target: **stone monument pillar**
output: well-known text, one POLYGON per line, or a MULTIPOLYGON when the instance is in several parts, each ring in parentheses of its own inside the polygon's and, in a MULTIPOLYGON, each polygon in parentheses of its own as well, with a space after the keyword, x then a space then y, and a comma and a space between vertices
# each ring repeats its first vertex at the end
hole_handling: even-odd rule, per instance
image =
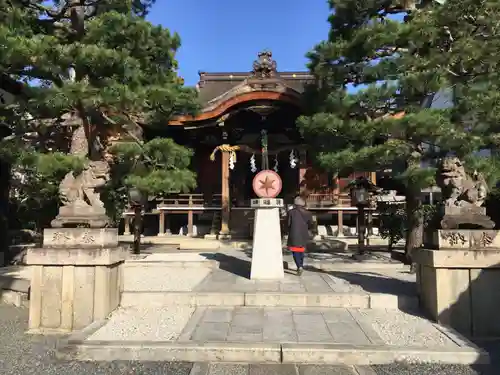
POLYGON ((414 251, 414 260, 417 265, 417 285, 421 305, 434 321, 450 326, 465 335, 481 338, 500 337, 500 322, 497 311, 500 307, 500 239, 499 231, 493 230, 494 224, 486 214, 485 208, 481 206, 487 194, 485 181, 477 174, 471 177, 467 175, 461 162, 456 158, 447 158, 442 160, 438 168, 436 179, 442 191, 443 199, 434 228, 425 232, 424 247, 414 251))
POLYGON ((261 199, 252 199, 251 206, 255 209, 253 243, 251 271, 251 279, 262 280, 274 280, 284 278, 281 229, 280 222, 280 210, 283 206, 283 200, 275 198, 281 191, 282 184, 281 179, 276 172, 269 170, 263 170, 254 177, 253 184, 254 193, 261 199))
POLYGON ((264 199, 252 199, 251 205, 255 210, 253 244, 251 270, 251 280, 274 280, 284 278, 284 272, 282 248, 282 242, 280 222, 280 210, 283 206, 283 200, 274 198, 264 199))

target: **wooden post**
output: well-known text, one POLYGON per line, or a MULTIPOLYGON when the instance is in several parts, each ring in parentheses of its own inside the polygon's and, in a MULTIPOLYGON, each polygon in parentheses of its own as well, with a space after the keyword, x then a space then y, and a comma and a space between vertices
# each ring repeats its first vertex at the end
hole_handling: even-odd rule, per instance
POLYGON ((300 187, 304 183, 307 170, 307 158, 306 151, 304 150, 300 150, 299 153, 299 164, 298 162, 299 170, 299 185, 300 187))
POLYGON ((165 234, 165 214, 163 210, 159 210, 159 231, 158 236, 164 236, 165 234))
POLYGON ((172 234, 170 228, 170 218, 167 212, 166 211, 162 211, 164 212, 165 224, 165 233, 166 235, 170 235, 172 234))
POLYGON ((367 213, 367 219, 366 226, 367 230, 366 241, 366 245, 369 246, 370 244, 370 236, 374 235, 373 234, 373 216, 372 211, 370 208, 367 213))
POLYGON ((142 232, 142 206, 140 205, 135 205, 134 208, 134 236, 133 253, 135 254, 139 254, 140 252, 141 230, 142 232))
POLYGON ((221 161, 222 175, 221 204, 222 208, 221 213, 221 228, 219 234, 223 237, 227 238, 230 234, 229 224, 230 216, 230 198, 229 175, 230 172, 229 167, 229 160, 230 156, 229 152, 223 151, 221 152, 222 156, 221 161))
POLYGON ((343 211, 339 209, 338 211, 337 209, 338 223, 338 232, 337 237, 344 237, 343 219, 343 211))
POLYGON ((193 236, 193 213, 192 208, 191 210, 193 204, 192 195, 190 195, 188 205, 190 209, 188 211, 188 231, 187 235, 189 236, 193 236))

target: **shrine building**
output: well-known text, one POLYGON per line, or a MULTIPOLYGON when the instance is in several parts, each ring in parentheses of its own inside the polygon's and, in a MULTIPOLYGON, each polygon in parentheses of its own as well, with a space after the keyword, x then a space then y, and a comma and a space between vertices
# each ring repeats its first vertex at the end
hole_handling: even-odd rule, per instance
MULTIPOLYGON (((312 82, 313 78, 308 72, 279 72, 270 52, 260 52, 249 72, 212 73, 199 72, 200 79, 196 86, 203 109, 195 117, 184 116, 173 119, 162 131, 145 129, 144 135, 147 140, 158 136, 169 137, 194 151, 191 168, 197 173, 197 188, 189 194, 174 193, 155 203, 145 221, 145 232, 157 231, 157 235, 178 234, 203 237, 236 238, 250 237, 253 230, 253 210, 250 206, 250 200, 256 197, 252 188, 253 176, 263 169, 274 169, 282 178, 282 190, 278 197, 290 205, 299 193, 306 194, 308 207, 325 227, 332 228, 330 235, 349 235, 349 228, 355 227, 356 208, 351 206, 348 196, 343 187, 354 178, 363 175, 375 182, 375 173, 363 172, 343 178, 335 178, 314 168, 307 148, 295 124, 303 109, 302 94, 307 84, 312 82), (268 168, 264 164, 261 152, 265 146, 268 151, 268 168)), ((129 233, 130 216, 125 216, 125 234, 129 233)))

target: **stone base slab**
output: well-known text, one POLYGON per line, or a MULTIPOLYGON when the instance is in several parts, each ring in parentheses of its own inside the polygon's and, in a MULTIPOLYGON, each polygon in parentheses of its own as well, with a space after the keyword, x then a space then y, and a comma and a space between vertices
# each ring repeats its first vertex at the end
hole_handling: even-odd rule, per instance
POLYGON ((90 266, 76 266, 71 263, 64 265, 36 265, 32 266, 31 288, 29 306, 29 333, 54 333, 69 332, 81 329, 96 321, 106 318, 111 312, 117 308, 120 302, 120 296, 122 289, 122 275, 121 262, 115 262, 114 264, 90 266))
POLYGON ((468 249, 475 250, 496 249, 500 249, 500 231, 487 229, 440 229, 424 233, 424 246, 431 249, 468 249))
POLYGON ((118 228, 48 228, 43 230, 43 247, 48 248, 73 248, 71 247, 86 248, 98 247, 105 248, 110 248, 118 246, 118 228))
POLYGON ((451 350, 432 348, 378 347, 335 344, 279 344, 214 342, 200 343, 151 342, 99 341, 101 342, 76 341, 71 339, 63 345, 59 346, 57 354, 58 358, 86 361, 175 361, 198 362, 265 363, 303 364, 360 365, 390 364, 399 361, 406 361, 414 363, 467 364, 486 364, 490 363, 489 355, 479 349, 463 349, 451 350))
POLYGON ((392 309, 409 310, 418 308, 418 301, 417 297, 412 296, 381 294, 374 293, 366 294, 340 293, 282 293, 268 292, 246 293, 190 292, 131 292, 126 291, 122 293, 121 302, 121 307, 143 305, 154 306, 177 305, 206 306, 223 306, 232 307, 236 306, 259 307, 314 307, 337 308, 392 309))
POLYGON ((259 199, 252 199, 251 202, 251 207, 254 208, 280 208, 284 207, 283 199, 279 198, 261 198, 259 199))

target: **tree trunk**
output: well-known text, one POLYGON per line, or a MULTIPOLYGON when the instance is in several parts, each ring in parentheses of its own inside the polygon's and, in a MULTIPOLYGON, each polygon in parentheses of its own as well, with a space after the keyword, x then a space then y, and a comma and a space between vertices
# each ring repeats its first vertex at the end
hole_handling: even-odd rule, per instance
POLYGON ((394 249, 394 240, 392 236, 390 236, 388 240, 388 248, 387 248, 389 253, 392 253, 394 249))
POLYGON ((424 221, 422 209, 422 202, 420 198, 420 192, 413 191, 409 189, 406 194, 406 206, 407 222, 408 226, 406 235, 405 252, 407 263, 413 266, 413 259, 412 254, 414 249, 422 247, 423 239, 424 221))

